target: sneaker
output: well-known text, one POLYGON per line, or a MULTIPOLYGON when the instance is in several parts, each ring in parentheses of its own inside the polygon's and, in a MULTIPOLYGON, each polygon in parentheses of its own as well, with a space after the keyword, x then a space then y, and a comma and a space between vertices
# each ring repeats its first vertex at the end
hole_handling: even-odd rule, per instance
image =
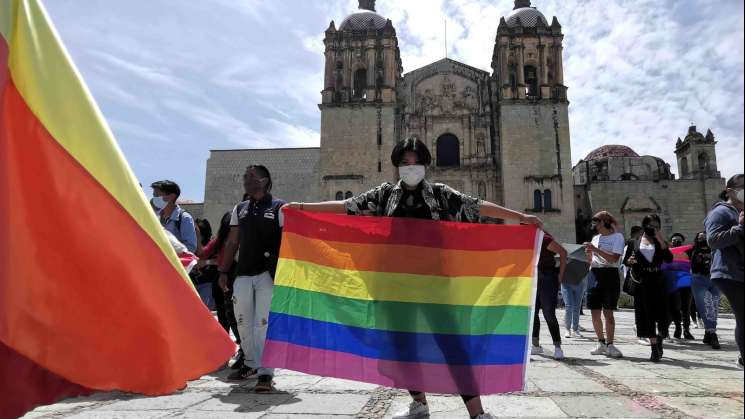
POLYGON ((651 344, 649 339, 647 338, 641 338, 637 341, 639 345, 646 346, 650 346, 651 344))
POLYGON ((227 376, 227 380, 232 381, 244 381, 257 376, 258 370, 245 366, 227 376))
POLYGON ((611 358, 618 359, 623 357, 623 355, 621 351, 614 345, 613 344, 609 344, 608 346, 607 344, 607 350, 606 355, 611 358))
POLYGON ((584 337, 582 333, 580 332, 582 331, 576 330, 572 333, 574 333, 574 337, 577 338, 582 338, 584 337))
POLYGON ((405 410, 397 413, 392 416, 393 419, 409 419, 424 418, 429 416, 429 410, 428 405, 419 401, 414 400, 410 403, 409 407, 405 410))
POLYGON ((231 368, 234 370, 238 370, 246 366, 244 364, 245 358, 244 353, 242 350, 238 350, 238 355, 235 361, 232 365, 231 368))
POLYGON ((531 355, 536 355, 543 354, 544 351, 542 347, 540 346, 532 346, 531 353, 531 355))
POLYGON ((599 341, 598 346, 595 350, 590 353, 593 355, 606 355, 608 346, 604 343, 600 342, 599 341))
POLYGON ((555 360, 563 360, 565 357, 563 350, 560 346, 556 346, 555 348, 554 357, 555 360))
POLYGON ((575 337, 574 336, 573 332, 569 329, 567 329, 564 337, 568 339, 571 338, 575 337))
POLYGON ((685 329, 683 333, 683 336, 685 340, 691 341, 695 340, 695 337, 691 334, 689 329, 685 329))
POLYGON ((710 339, 709 343, 713 350, 719 350, 721 349, 721 345, 718 339, 718 334, 717 336, 716 332, 711 332, 710 335, 710 339))

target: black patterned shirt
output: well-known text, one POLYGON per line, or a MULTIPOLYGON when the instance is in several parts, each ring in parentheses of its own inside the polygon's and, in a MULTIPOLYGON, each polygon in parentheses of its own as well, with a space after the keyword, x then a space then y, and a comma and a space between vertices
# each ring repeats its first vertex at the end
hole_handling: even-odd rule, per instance
MULTIPOLYGON (((422 198, 429 210, 432 220, 478 223, 480 218, 480 212, 481 200, 464 194, 451 188, 444 184, 423 181, 419 188, 422 198)), ((386 216, 391 217, 406 213, 406 211, 400 211, 400 207, 405 204, 402 200, 406 192, 402 186, 402 180, 395 184, 385 183, 369 191, 344 201, 346 209, 349 215, 361 215, 365 214, 377 216, 386 216)))

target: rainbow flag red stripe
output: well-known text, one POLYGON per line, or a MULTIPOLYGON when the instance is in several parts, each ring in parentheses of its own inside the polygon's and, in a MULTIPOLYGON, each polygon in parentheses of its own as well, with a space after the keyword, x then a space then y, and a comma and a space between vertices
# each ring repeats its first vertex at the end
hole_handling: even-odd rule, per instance
POLYGON ((73 64, 39 0, 0 0, 0 189, 0 228, 7 235, 0 245, 0 418, 17 417, 38 405, 51 403, 64 397, 115 389, 152 395, 169 393, 184 387, 187 381, 217 368, 231 356, 235 346, 200 301, 90 93, 73 64))
POLYGON ((534 298, 537 251, 542 235, 535 227, 467 224, 395 218, 353 217, 287 210, 263 364, 268 366, 413 390, 443 393, 480 395, 523 390, 534 298))

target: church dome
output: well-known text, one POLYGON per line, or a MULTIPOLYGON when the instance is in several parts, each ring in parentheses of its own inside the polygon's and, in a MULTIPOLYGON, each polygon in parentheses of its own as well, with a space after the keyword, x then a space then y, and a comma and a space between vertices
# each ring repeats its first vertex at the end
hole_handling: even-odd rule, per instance
POLYGON ((509 27, 536 27, 540 20, 545 26, 549 26, 548 22, 544 15, 535 8, 530 6, 530 0, 516 0, 514 10, 508 15, 506 20, 509 27))
POLYGON ((598 148, 589 153, 585 159, 587 161, 596 160, 604 158, 613 157, 640 157, 634 150, 627 146, 621 145, 606 145, 598 148))
POLYGON ((375 12, 375 0, 359 0, 359 7, 360 11, 350 15, 342 21, 339 31, 358 31, 377 30, 381 30, 387 25, 387 19, 375 12))

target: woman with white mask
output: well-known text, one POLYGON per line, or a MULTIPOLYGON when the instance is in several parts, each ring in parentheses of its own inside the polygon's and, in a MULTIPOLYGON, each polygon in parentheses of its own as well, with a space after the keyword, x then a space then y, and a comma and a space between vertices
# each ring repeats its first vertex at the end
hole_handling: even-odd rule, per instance
MULTIPOLYGON (((425 144, 415 138, 408 138, 395 146, 392 152, 391 161, 398 171, 399 179, 396 183, 386 183, 360 195, 343 201, 335 201, 319 203, 290 203, 289 207, 312 212, 322 212, 355 215, 366 215, 426 219, 438 221, 446 221, 476 223, 483 217, 513 221, 542 227, 542 221, 537 217, 510 210, 489 202, 466 195, 443 184, 431 183, 426 180, 426 167, 432 163, 431 155, 425 144)), ((430 412, 424 392, 410 391, 413 401, 405 411, 395 414, 394 418, 413 418, 428 417, 430 412)), ((472 418, 492 418, 490 414, 484 412, 479 396, 461 395, 472 418)))

